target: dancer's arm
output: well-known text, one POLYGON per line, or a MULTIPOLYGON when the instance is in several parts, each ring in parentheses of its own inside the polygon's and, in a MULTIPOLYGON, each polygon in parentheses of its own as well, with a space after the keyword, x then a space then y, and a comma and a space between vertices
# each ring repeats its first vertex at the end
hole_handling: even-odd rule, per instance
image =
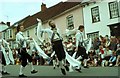
POLYGON ((66 30, 65 32, 67 36, 74 34, 76 34, 77 29, 76 28, 71 30, 67 29, 66 30))
POLYGON ((79 41, 80 37, 78 33, 76 35, 76 47, 75 51, 77 52, 78 50, 79 41))
MULTIPOLYGON (((37 28, 37 36, 39 40, 40 35, 42 38, 42 34, 45 32, 48 33, 49 37, 53 36, 52 35, 52 30, 48 28, 44 29, 42 23, 41 19, 39 19, 37 18, 38 23, 37 28)), ((40 39, 40 41, 41 41, 41 40, 40 39)))

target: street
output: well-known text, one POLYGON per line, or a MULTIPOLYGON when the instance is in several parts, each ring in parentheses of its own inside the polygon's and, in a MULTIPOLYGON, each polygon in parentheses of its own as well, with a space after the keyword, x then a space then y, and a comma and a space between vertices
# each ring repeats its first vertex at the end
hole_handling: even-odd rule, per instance
MULTIPOLYGON (((68 78, 72 77, 76 78, 74 77, 83 77, 81 78, 85 77, 84 78, 88 77, 90 78, 90 77, 94 78, 98 77, 96 78, 102 78, 100 77, 105 78, 103 77, 108 78, 120 78, 120 67, 91 67, 88 69, 82 68, 82 73, 78 73, 77 71, 70 72, 66 72, 68 73, 64 76, 62 75, 60 70, 58 69, 60 68, 53 69, 53 67, 51 66, 40 66, 34 65, 35 69, 39 70, 37 71, 39 72, 35 74, 31 74, 30 71, 30 67, 28 64, 24 72, 26 76, 27 75, 29 77, 36 77, 34 78, 39 77, 37 78, 43 77, 41 78, 46 77, 53 77, 51 76, 56 77, 70 77, 68 78)), ((7 78, 7 77, 11 78, 16 77, 14 78, 18 77, 19 73, 19 67, 21 66, 17 65, 9 65, 7 68, 7 69, 10 74, 11 75, 4 75, 1 77, 7 78)))

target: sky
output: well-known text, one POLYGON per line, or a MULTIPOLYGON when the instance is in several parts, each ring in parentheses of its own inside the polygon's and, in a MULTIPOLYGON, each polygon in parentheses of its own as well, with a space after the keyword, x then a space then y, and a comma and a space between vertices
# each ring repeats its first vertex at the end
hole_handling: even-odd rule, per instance
MULTIPOLYGON (((32 15, 40 11, 41 11, 41 6, 42 2, 46 4, 47 8, 52 6, 62 1, 67 1, 65 0, 0 0, 0 23, 2 21, 6 23, 7 22, 11 22, 11 25, 20 20, 28 16, 28 15, 32 15)), ((87 1, 89 0, 84 0, 87 1)), ((76 1, 74 0, 72 0, 74 1, 76 1)), ((79 0, 76 0, 77 1, 79 0)))
POLYGON ((29 15, 32 15, 40 11, 41 11, 41 6, 42 2, 46 4, 47 8, 52 6, 62 1, 66 1, 64 0, 0 0, 0 23, 2 21, 6 23, 7 22, 11 22, 11 25, 29 15))

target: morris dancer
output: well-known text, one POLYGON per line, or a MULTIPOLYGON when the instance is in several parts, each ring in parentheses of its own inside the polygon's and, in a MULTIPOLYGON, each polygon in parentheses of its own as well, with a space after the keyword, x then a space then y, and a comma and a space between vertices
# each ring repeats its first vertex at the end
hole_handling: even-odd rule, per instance
POLYGON ((27 53, 26 48, 26 43, 27 39, 33 39, 31 38, 25 38, 23 33, 24 27, 23 25, 18 25, 17 29, 18 33, 16 35, 16 42, 18 43, 19 47, 18 52, 20 53, 21 57, 21 64, 20 68, 19 77, 26 77, 28 76, 24 75, 23 70, 27 64, 27 58, 29 60, 31 67, 31 74, 37 73, 38 71, 33 68, 32 59, 32 57, 27 53))
POLYGON ((68 71, 69 71, 69 69, 68 66, 66 64, 65 56, 66 56, 62 42, 62 38, 59 32, 58 32, 58 29, 56 28, 56 26, 53 20, 51 20, 48 22, 50 27, 51 27, 51 29, 41 29, 41 32, 47 32, 49 36, 49 38, 50 38, 52 45, 52 47, 54 52, 55 51, 55 54, 57 55, 59 62, 60 65, 61 71, 63 75, 66 75, 66 72, 65 69, 68 71), (62 61, 64 62, 62 63, 62 61), (65 69, 64 69, 65 66, 65 69), (63 63, 65 63, 63 64, 63 63))
POLYGON ((83 30, 84 32, 84 26, 80 25, 78 29, 79 30, 76 35, 76 47, 75 51, 77 52, 76 57, 77 58, 80 56, 82 56, 84 60, 84 68, 88 68, 87 63, 88 55, 87 55, 84 43, 83 30))
POLYGON ((58 68, 59 66, 59 61, 55 53, 56 52, 53 52, 50 57, 53 58, 49 61, 51 62, 52 59, 53 65, 53 69, 55 69, 57 65, 58 68))
MULTIPOLYGON (((4 75, 8 75, 11 74, 7 72, 6 67, 6 66, 10 64, 10 61, 8 56, 6 52, 4 46, 5 48, 5 45, 3 41, 4 40, 0 40, 0 46, 1 44, 0 49, 0 53, 2 56, 1 55, 2 66, 2 70, 1 74, 4 75)), ((8 45, 8 44, 7 43, 7 45, 8 45)))

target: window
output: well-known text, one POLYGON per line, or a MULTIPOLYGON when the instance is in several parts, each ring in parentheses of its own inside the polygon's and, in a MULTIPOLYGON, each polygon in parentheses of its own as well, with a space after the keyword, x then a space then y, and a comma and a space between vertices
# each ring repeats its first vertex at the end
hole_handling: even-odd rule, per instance
POLYGON ((7 39, 9 39, 9 30, 7 30, 7 39))
POLYGON ((9 35, 11 39, 12 37, 12 30, 9 30, 9 35))
POLYGON ((115 2, 111 2, 107 5, 109 5, 110 17, 111 19, 116 18, 119 16, 118 4, 117 1, 113 1, 115 2))
POLYGON ((35 35, 37 35, 37 27, 35 27, 35 35))
POLYGON ((70 15, 66 17, 67 21, 67 27, 69 30, 74 29, 73 19, 73 15, 70 15))
POLYGON ((97 6, 92 8, 91 8, 92 20, 93 23, 101 21, 100 20, 99 11, 99 7, 97 6))
POLYGON ((87 34, 87 38, 91 38, 93 40, 97 37, 99 37, 99 31, 91 33, 89 33, 87 34))
POLYGON ((3 32, 3 39, 7 39, 5 37, 5 32, 3 32))
POLYGON ((29 37, 29 31, 27 31, 27 37, 29 37))

